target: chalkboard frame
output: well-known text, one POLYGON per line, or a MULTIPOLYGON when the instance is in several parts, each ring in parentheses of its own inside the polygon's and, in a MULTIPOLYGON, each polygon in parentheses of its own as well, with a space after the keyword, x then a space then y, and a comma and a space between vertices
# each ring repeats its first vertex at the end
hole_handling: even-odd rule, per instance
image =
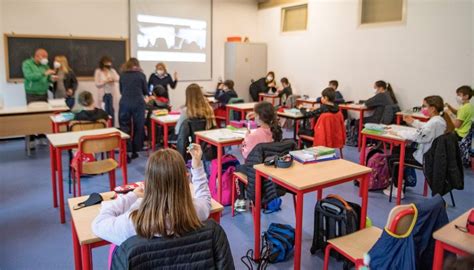
MULTIPOLYGON (((130 55, 130 44, 128 38, 118 37, 102 37, 84 36, 62 35, 44 35, 24 34, 8 33, 4 33, 4 45, 5 61, 5 65, 6 79, 8 83, 20 83, 25 80, 22 78, 11 78, 10 73, 10 67, 8 41, 9 38, 26 38, 63 39, 72 39, 92 41, 123 41, 125 44, 125 59, 129 59, 130 55)), ((77 79, 83 81, 90 81, 95 78, 92 76, 78 76, 77 79)), ((123 63, 119 63, 120 65, 123 63)))

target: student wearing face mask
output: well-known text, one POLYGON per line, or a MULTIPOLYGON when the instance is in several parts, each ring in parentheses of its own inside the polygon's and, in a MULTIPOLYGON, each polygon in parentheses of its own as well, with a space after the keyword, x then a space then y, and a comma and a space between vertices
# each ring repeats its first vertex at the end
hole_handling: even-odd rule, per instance
POLYGON ((276 87, 275 76, 275 72, 271 71, 267 73, 266 77, 261 78, 258 80, 252 83, 249 89, 249 92, 254 102, 257 102, 259 99, 259 94, 262 93, 266 93, 270 92, 274 93, 277 91, 276 87))
POLYGON ((386 106, 390 105, 394 105, 398 103, 392 88, 390 84, 384 81, 376 81, 374 84, 374 89, 375 95, 369 99, 365 101, 365 105, 369 110, 373 110, 373 115, 368 117, 364 117, 364 123, 375 123, 379 124, 381 122, 386 106))
POLYGON ((166 91, 165 97, 169 99, 168 86, 172 88, 173 89, 175 89, 178 81, 177 74, 177 72, 174 72, 173 77, 167 72, 166 65, 163 63, 158 63, 156 66, 156 72, 150 75, 148 82, 148 88, 150 91, 156 87, 158 85, 160 85, 164 87, 166 91))
POLYGON ((74 94, 78 86, 78 83, 75 75, 73 71, 69 66, 67 58, 63 55, 59 55, 54 58, 54 62, 53 64, 55 72, 57 79, 53 85, 53 92, 55 98, 65 98, 66 103, 68 107, 72 109, 75 103, 74 94))
POLYGON ((458 137, 459 142, 468 135, 471 128, 472 122, 474 118, 474 106, 470 103, 473 93, 473 89, 469 86, 465 85, 460 87, 456 91, 456 102, 460 107, 457 109, 450 105, 451 104, 446 103, 447 110, 446 111, 453 121, 455 127, 455 131, 458 137))
MULTIPOLYGON (((422 166, 424 154, 430 149, 434 140, 441 135, 454 131, 453 123, 447 114, 443 112, 444 107, 443 100, 440 96, 429 96, 424 98, 421 112, 429 118, 428 122, 424 123, 418 120, 414 120, 411 116, 404 116, 403 120, 409 125, 416 128, 415 130, 401 130, 397 132, 393 131, 389 131, 390 134, 401 137, 417 144, 417 146, 408 145, 405 150, 405 164, 409 164, 418 166, 422 166)), ((392 152, 391 156, 388 159, 389 171, 395 186, 393 194, 397 194, 398 164, 400 157, 400 147, 395 147, 392 152)), ((390 194, 390 187, 383 191, 388 197, 390 194)), ((402 199, 404 196, 402 192, 402 199)))
POLYGON ((94 78, 96 87, 98 88, 98 97, 96 103, 96 107, 102 108, 110 115, 113 119, 114 126, 118 126, 118 110, 116 109, 119 105, 120 95, 119 91, 117 87, 117 82, 119 82, 119 76, 116 70, 112 66, 112 60, 109 56, 104 56, 100 59, 98 68, 95 71, 94 78), (102 103, 105 105, 102 107, 102 103))
POLYGON ((217 89, 215 94, 215 98, 219 103, 221 106, 225 106, 230 100, 232 98, 237 98, 238 96, 234 89, 234 82, 231 80, 226 80, 221 84, 219 85, 217 89))

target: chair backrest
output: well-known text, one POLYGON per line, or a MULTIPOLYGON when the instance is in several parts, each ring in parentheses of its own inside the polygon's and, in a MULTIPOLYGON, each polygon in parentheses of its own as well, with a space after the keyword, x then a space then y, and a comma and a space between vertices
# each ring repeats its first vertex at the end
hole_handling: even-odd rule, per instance
POLYGON ((165 237, 156 237, 152 239, 145 239, 138 236, 133 236, 120 245, 116 250, 112 260, 112 265, 111 269, 115 270, 141 268, 142 269, 156 269, 160 268, 173 269, 235 269, 228 240, 224 231, 221 226, 212 220, 207 220, 200 229, 179 237, 163 238, 165 237))
POLYGON ((81 153, 88 154, 107 152, 120 148, 121 141, 121 137, 120 132, 113 132, 109 133, 95 135, 88 135, 80 137, 79 142, 79 146, 78 148, 81 153))
POLYGON ((387 227, 389 231, 397 235, 404 235, 411 230, 416 222, 416 209, 414 205, 400 205, 393 208, 389 214, 386 227, 387 227))
POLYGON ((69 131, 81 131, 99 129, 106 128, 107 126, 107 121, 102 119, 95 121, 91 121, 75 120, 71 121, 68 126, 69 131))
POLYGON ((195 143, 195 132, 200 131, 206 130, 206 126, 207 120, 203 118, 194 118, 192 119, 185 119, 182 124, 177 137, 177 142, 176 146, 179 153, 187 160, 188 155, 186 149, 189 144, 189 137, 191 137, 191 141, 195 143))
POLYGON ((32 102, 27 105, 28 108, 47 108, 49 106, 48 102, 40 101, 34 101, 36 102, 32 102))
POLYGON ((244 103, 244 99, 242 98, 241 98, 235 97, 237 98, 233 98, 229 99, 228 105, 229 104, 233 104, 244 103))
POLYGON ((389 125, 395 123, 396 113, 400 111, 400 109, 398 105, 396 104, 392 104, 390 105, 386 105, 384 108, 384 109, 380 123, 383 124, 389 125))
POLYGON ((288 108, 292 108, 296 107, 296 100, 302 97, 300 95, 296 95, 294 94, 289 96, 288 96, 286 100, 285 105, 288 108))
POLYGON ((343 115, 340 111, 336 113, 325 113, 321 114, 316 123, 314 127, 314 131, 313 146, 324 146, 334 148, 340 148, 344 147, 346 140, 346 132, 344 119, 343 115))

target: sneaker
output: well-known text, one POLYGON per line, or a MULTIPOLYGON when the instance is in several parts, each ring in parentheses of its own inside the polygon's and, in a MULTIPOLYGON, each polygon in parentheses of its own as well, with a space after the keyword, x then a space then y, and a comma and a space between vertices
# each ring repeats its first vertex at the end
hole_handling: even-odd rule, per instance
POLYGON ((28 146, 30 150, 35 150, 36 148, 36 141, 33 139, 29 141, 29 145, 28 146))
POLYGON ((39 139, 39 144, 42 146, 48 146, 49 144, 48 139, 45 137, 39 139))
MULTIPOLYGON (((392 192, 392 198, 396 198, 397 196, 397 191, 398 191, 397 187, 394 186, 392 192)), ((390 185, 389 187, 383 190, 383 192, 386 196, 390 196, 390 185)), ((404 193, 402 189, 401 195, 401 199, 404 199, 404 193)))
POLYGON ((247 211, 247 204, 246 200, 242 199, 237 199, 234 205, 234 207, 235 211, 239 212, 243 212, 247 211))

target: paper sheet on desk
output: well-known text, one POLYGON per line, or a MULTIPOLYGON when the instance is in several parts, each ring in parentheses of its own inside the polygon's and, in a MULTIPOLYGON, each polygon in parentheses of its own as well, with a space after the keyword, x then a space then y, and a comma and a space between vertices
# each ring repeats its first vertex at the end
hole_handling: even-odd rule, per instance
POLYGON ((230 139, 237 139, 235 138, 241 139, 245 138, 246 130, 236 130, 232 131, 228 130, 227 131, 223 131, 219 133, 219 139, 225 140, 230 139))

